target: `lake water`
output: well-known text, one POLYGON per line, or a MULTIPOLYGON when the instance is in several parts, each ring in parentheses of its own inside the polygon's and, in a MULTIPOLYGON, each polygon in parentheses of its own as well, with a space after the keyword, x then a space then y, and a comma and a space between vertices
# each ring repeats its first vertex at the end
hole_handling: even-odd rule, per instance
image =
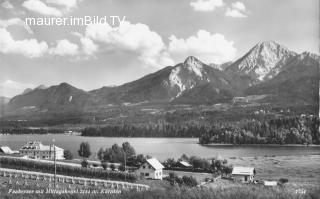
POLYGON ((115 143, 120 145, 124 142, 128 141, 135 149, 137 154, 141 153, 150 155, 160 160, 164 160, 169 157, 178 158, 184 153, 189 156, 194 155, 200 156, 204 158, 211 158, 219 155, 225 158, 232 157, 247 157, 271 155, 281 156, 286 155, 305 155, 320 154, 320 146, 314 146, 310 147, 302 146, 232 146, 228 145, 202 146, 198 144, 198 138, 133 138, 111 137, 86 137, 61 134, 55 134, 39 135, 34 134, 30 135, 0 135, 0 146, 6 145, 12 149, 17 150, 28 141, 36 140, 41 142, 46 145, 51 144, 54 138, 56 145, 62 148, 71 150, 75 157, 78 157, 77 151, 81 142, 87 141, 90 143, 92 154, 93 152, 93 158, 101 147, 105 148, 110 147, 115 143))

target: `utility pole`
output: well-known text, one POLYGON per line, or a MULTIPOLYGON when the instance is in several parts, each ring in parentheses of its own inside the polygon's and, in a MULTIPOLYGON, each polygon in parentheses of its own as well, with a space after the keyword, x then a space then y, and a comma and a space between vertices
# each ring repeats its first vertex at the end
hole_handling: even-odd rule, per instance
POLYGON ((126 182, 126 153, 124 153, 124 170, 125 180, 126 182))
MULTIPOLYGON (((53 145, 54 149, 54 188, 56 188, 56 149, 55 145, 53 145)), ((55 142, 54 138, 53 141, 54 142, 55 142)))

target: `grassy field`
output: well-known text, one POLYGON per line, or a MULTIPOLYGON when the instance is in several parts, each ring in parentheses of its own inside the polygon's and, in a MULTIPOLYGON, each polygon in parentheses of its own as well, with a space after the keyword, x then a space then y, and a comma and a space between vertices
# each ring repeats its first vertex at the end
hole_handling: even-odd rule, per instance
MULTIPOLYGON (((229 158, 227 163, 237 166, 248 166, 255 167, 257 171, 255 179, 260 180, 274 180, 278 181, 281 178, 286 178, 290 181, 283 186, 273 187, 265 187, 262 185, 250 185, 238 183, 228 180, 223 179, 207 184, 201 188, 184 188, 170 185, 168 181, 150 180, 140 180, 136 183, 147 184, 153 189, 145 193, 123 193, 117 196, 113 196, 110 198, 129 198, 134 196, 137 198, 181 198, 187 197, 192 198, 268 198, 308 198, 313 199, 320 198, 320 155, 304 155, 302 156, 283 156, 261 157, 251 157, 229 158)), ((50 187, 48 182, 19 179, 12 179, 9 186, 9 177, 0 177, 0 195, 7 196, 4 198, 14 198, 13 195, 8 194, 8 187, 17 187, 22 189, 26 187, 31 187, 35 189, 46 188, 50 187)), ((195 173, 178 171, 174 171, 177 175, 181 177, 185 175, 195 177, 199 183, 204 182, 205 178, 212 178, 212 174, 204 173, 195 173)), ((58 189, 76 189, 80 190, 95 189, 104 189, 100 187, 77 185, 71 185, 63 183, 58 183, 58 189)), ((42 196, 49 198, 91 198, 93 195, 75 195, 72 197, 59 195, 40 195, 36 198, 42 198, 42 196)), ((94 195, 97 199, 106 195, 94 195)), ((164 171, 164 175, 168 175, 170 171, 164 171)), ((53 189, 53 181, 49 184, 53 189)), ((33 198, 29 196, 24 198, 33 198)))
POLYGON ((228 163, 232 164, 234 166, 246 166, 255 167, 257 172, 255 179, 268 180, 278 180, 281 178, 286 178, 289 180, 289 184, 293 186, 316 186, 320 187, 320 155, 302 155, 300 156, 289 156, 255 157, 245 157, 233 159, 228 159, 228 163))

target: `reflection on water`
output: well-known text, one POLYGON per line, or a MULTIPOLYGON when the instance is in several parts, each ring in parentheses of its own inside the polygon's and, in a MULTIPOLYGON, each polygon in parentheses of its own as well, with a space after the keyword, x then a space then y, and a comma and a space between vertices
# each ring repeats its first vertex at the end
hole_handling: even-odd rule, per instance
POLYGON ((75 157, 78 157, 77 152, 79 148, 79 144, 84 141, 90 142, 92 154, 96 154, 101 147, 105 148, 110 146, 115 143, 120 145, 124 142, 128 141, 135 148, 137 153, 149 154, 161 160, 163 160, 169 157, 178 158, 184 153, 190 156, 195 155, 206 158, 210 158, 219 155, 223 157, 239 157, 250 156, 293 155, 320 154, 320 146, 313 147, 299 146, 260 146, 256 145, 252 146, 215 145, 205 146, 198 145, 198 138, 134 138, 112 137, 86 137, 60 134, 38 135, 35 134, 31 135, 0 135, 0 146, 6 145, 15 150, 18 150, 25 142, 35 140, 41 141, 44 144, 50 144, 54 138, 55 140, 55 144, 60 147, 71 150, 75 157))

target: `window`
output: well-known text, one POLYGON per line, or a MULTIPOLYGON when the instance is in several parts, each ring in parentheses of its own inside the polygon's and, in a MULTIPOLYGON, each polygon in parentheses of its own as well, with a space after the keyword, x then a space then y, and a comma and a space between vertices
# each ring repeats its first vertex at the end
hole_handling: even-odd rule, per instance
POLYGON ((149 164, 148 168, 151 169, 151 166, 149 164))
POLYGON ((244 181, 247 181, 248 180, 247 177, 246 175, 244 181))
POLYGON ((145 173, 145 176, 149 176, 149 173, 145 173))
POLYGON ((143 169, 145 169, 145 166, 143 166, 143 169))

